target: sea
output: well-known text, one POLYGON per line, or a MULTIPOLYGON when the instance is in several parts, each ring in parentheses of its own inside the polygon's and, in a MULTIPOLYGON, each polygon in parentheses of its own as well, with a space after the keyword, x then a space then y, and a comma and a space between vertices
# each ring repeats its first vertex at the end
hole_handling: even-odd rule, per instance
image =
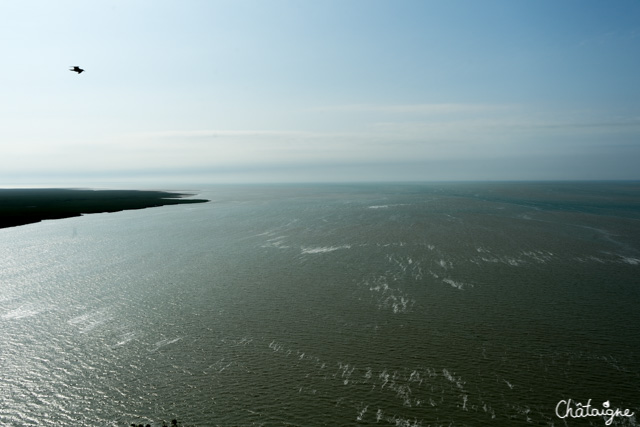
POLYGON ((170 425, 175 418, 180 426, 640 426, 640 182, 446 182, 432 183, 206 185, 179 188, 209 202, 89 215, 0 230, 0 426, 91 426, 170 425))

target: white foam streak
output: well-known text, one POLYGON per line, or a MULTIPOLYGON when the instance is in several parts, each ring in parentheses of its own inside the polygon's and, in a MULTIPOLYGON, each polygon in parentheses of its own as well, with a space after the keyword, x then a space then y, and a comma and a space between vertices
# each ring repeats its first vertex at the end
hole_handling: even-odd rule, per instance
POLYGON ((116 343, 115 347, 123 346, 133 340, 135 334, 131 332, 130 332, 128 333, 127 333, 122 336, 122 340, 117 343, 116 343))
POLYGON ((284 242, 287 236, 279 236, 268 239, 266 244, 261 245, 261 247, 266 248, 270 248, 285 249, 290 247, 291 246, 285 244, 284 242))
POLYGON ((303 247, 301 253, 304 254, 313 254, 333 252, 334 251, 344 249, 350 249, 352 245, 342 245, 340 246, 317 247, 313 247, 307 248, 303 247))
POLYGON ((179 341, 183 338, 179 337, 174 339, 168 340, 170 339, 164 339, 159 341, 155 343, 154 348, 151 349, 150 352, 154 352, 160 349, 161 348, 179 341))
POLYGON ((5 319, 20 319, 34 316, 44 311, 44 308, 39 308, 31 304, 26 304, 10 311, 1 316, 5 319))
POLYGON ((112 317, 104 310, 99 310, 99 311, 87 313, 73 318, 68 321, 69 324, 80 327, 80 333, 86 333, 103 324, 110 320, 112 317))
POLYGON ((465 286, 472 287, 474 286, 471 284, 460 282, 455 281, 449 278, 446 278, 442 280, 443 282, 448 284, 457 289, 462 290, 463 290, 465 286))

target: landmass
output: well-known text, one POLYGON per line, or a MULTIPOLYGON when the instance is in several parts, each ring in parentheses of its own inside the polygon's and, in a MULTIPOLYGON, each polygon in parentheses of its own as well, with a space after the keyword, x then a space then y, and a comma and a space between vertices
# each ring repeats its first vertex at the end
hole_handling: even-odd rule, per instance
POLYGON ((45 220, 52 220, 80 216, 84 214, 117 212, 125 210, 142 209, 167 205, 208 202, 210 200, 198 199, 184 199, 188 194, 159 191, 62 189, 54 188, 30 189, 0 189, 0 228, 11 227, 35 223, 45 220))

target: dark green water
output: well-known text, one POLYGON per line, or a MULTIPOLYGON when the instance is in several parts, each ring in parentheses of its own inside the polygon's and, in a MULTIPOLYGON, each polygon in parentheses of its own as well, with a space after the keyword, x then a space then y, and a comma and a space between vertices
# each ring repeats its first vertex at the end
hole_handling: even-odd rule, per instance
MULTIPOLYGON (((205 188, 198 194, 212 203, 96 215, 0 230, 0 368, 0 425, 128 425, 134 422, 159 426, 175 417, 187 426, 356 425, 439 426, 492 425, 606 425, 603 417, 558 418, 555 405, 567 400, 640 412, 640 183, 485 183, 475 184, 387 185, 225 186, 205 188)), ((637 417, 617 416, 611 425, 638 425, 637 417)))

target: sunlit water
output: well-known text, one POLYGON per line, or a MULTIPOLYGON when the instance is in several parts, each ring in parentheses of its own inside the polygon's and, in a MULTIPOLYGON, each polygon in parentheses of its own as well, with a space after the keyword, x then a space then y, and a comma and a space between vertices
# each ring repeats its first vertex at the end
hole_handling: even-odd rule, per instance
MULTIPOLYGON (((198 192, 211 203, 92 215, 0 230, 0 426, 124 426, 135 422, 160 426, 174 418, 189 426, 364 425, 424 426, 531 425, 606 425, 603 417, 558 418, 555 405, 566 399, 640 412, 640 186, 632 184, 437 184, 429 185, 388 185, 209 187, 198 192)), ((639 416, 613 418, 613 425, 639 425, 639 416)))

